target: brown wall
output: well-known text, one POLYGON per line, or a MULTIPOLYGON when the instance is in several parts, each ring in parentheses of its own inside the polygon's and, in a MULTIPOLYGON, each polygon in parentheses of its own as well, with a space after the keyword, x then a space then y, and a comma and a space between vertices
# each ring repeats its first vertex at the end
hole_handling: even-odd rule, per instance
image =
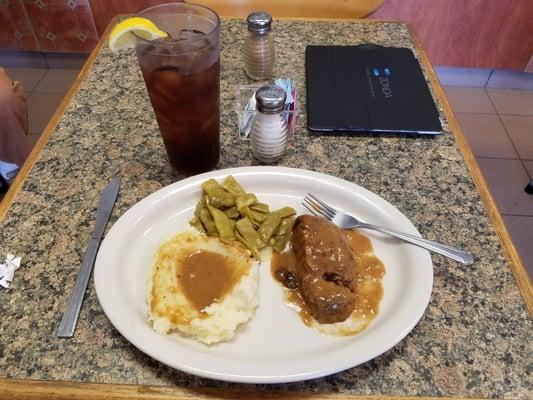
POLYGON ((26 0, 11 0, 9 1, 0 1, 0 48, 5 49, 76 52, 88 52, 92 50, 98 41, 98 36, 94 26, 88 0, 53 1, 49 0, 30 1, 26 0))
POLYGON ((384 4, 370 17, 376 19, 391 19, 408 21, 413 24, 433 64, 439 65, 515 69, 524 70, 533 52, 533 0, 385 0, 384 4))
MULTIPOLYGON (((413 24, 433 64, 440 65, 524 70, 533 53, 533 0, 385 0, 383 5, 369 18, 381 19, 405 20, 413 24)), ((152 5, 164 3, 173 0, 75 0, 70 2, 13 0, 9 2, 0 2, 0 48, 58 51, 90 51, 96 42, 96 34, 92 22, 100 36, 110 20, 115 14, 134 13, 152 5)), ((220 3, 224 0, 197 1, 210 4, 220 3)), ((240 3, 248 0, 226 0, 230 2, 240 3)), ((254 0, 259 3, 270 4, 265 0, 254 0)), ((344 0, 344 2, 359 2, 362 0, 344 0)), ((308 0, 313 2, 330 0, 308 0)), ((372 3, 378 0, 368 0, 372 3)))
MULTIPOLYGON (((405 20, 413 24, 433 64, 438 65, 497 68, 524 70, 533 52, 533 0, 385 0, 383 5, 370 18, 381 19, 405 20)), ((89 0, 91 6, 96 27, 99 33, 103 32, 111 16, 120 13, 135 13, 149 6, 166 2, 166 0, 89 0)), ((312 1, 327 1, 325 0, 308 0, 312 1)))
POLYGON ((92 11, 94 23, 100 36, 104 31, 112 17, 119 14, 137 13, 149 7, 154 5, 172 2, 172 0, 89 0, 92 11))

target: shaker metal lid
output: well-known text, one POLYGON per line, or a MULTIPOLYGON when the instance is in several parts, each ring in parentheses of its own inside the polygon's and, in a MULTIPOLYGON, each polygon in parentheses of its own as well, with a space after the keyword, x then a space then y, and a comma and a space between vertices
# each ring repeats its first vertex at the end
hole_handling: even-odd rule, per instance
POLYGON ((256 107, 258 111, 268 114, 275 114, 283 111, 286 98, 286 93, 284 89, 274 84, 270 84, 261 87, 257 91, 255 97, 257 102, 256 107))
POLYGON ((247 18, 248 29, 252 31, 256 32, 260 34, 263 34, 271 30, 272 18, 270 14, 266 12, 254 12, 249 14, 247 18))

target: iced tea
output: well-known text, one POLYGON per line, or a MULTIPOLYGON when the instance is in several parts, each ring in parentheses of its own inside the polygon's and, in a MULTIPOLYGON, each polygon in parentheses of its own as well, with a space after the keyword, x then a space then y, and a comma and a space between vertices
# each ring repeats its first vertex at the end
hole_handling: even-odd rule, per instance
POLYGON ((170 162, 174 169, 183 174, 191 175, 213 169, 219 161, 219 98, 220 86, 219 81, 220 71, 218 30, 219 22, 215 13, 205 7, 181 3, 153 7, 138 15, 152 20, 162 30, 169 33, 171 37, 152 41, 137 41, 136 50, 141 69, 170 162), (209 13, 213 14, 209 20, 209 13))

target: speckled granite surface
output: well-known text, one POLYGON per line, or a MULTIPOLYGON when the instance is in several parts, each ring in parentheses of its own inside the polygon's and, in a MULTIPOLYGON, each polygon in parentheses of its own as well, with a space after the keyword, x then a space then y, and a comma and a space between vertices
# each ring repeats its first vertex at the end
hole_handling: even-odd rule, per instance
MULTIPOLYGON (((312 137, 305 128, 304 44, 354 44, 371 41, 387 45, 413 47, 406 27, 400 24, 294 22, 284 21, 274 25, 278 55, 277 74, 292 76, 300 89, 301 111, 295 138, 280 165, 303 168, 331 174, 356 183, 384 197, 406 214, 426 237, 454 244, 479 255, 479 261, 468 268, 433 254, 435 281, 431 303, 417 327, 396 347, 368 363, 332 376, 303 383, 269 386, 276 389, 346 392, 364 394, 533 398, 533 325, 453 137, 449 132, 435 138, 374 137, 312 137)), ((103 49, 43 152, 4 221, 0 224, 0 256, 9 251, 24 257, 11 291, 0 291, 0 377, 163 385, 235 387, 239 386, 196 378, 165 367, 134 348, 111 326, 100 307, 91 281, 74 340, 59 340, 53 335, 77 272, 93 223, 100 191, 113 174, 122 176, 122 187, 111 222, 146 195, 181 178, 171 173, 134 54, 113 55, 103 49)), ((244 24, 239 21, 225 21, 222 30, 222 149, 219 168, 254 165, 248 143, 237 139, 233 101, 236 85, 246 83, 240 51, 244 37, 244 24)))

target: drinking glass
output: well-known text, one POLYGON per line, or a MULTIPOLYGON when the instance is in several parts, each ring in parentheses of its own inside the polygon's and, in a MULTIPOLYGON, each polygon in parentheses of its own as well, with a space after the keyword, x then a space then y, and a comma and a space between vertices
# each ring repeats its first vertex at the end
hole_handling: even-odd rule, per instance
POLYGON ((169 37, 153 40, 149 40, 137 35, 135 49, 145 83, 171 165, 179 174, 192 175, 213 169, 218 164, 220 147, 219 138, 220 54, 219 41, 220 19, 214 11, 204 6, 186 3, 172 3, 155 6, 140 12, 137 16, 149 19, 161 30, 169 34, 169 37))

